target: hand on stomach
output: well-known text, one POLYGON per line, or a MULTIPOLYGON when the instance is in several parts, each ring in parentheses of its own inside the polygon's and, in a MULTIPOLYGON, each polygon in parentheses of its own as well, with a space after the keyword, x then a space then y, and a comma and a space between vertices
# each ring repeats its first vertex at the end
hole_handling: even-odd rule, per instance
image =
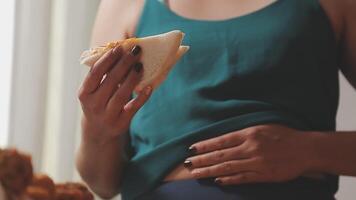
POLYGON ((296 130, 284 126, 271 124, 255 126, 225 134, 221 136, 196 143, 192 145, 192 157, 187 158, 184 163, 180 164, 165 177, 164 181, 170 181, 188 179, 195 179, 212 177, 215 178, 216 182, 224 185, 248 183, 269 182, 282 182, 291 180, 301 176, 317 179, 325 178, 322 173, 314 173, 315 159, 310 141, 314 135, 313 133, 296 130))

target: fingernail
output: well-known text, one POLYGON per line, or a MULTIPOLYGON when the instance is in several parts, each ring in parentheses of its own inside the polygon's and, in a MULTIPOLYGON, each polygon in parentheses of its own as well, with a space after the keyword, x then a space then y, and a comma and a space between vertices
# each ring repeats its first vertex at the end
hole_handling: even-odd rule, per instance
POLYGON ((152 89, 151 85, 150 87, 149 85, 147 88, 146 86, 145 92, 144 90, 145 95, 149 95, 151 93, 152 89))
POLYGON ((217 177, 214 181, 215 183, 220 185, 221 183, 222 185, 222 181, 218 178, 217 177))
POLYGON ((190 146, 188 150, 190 154, 196 154, 197 152, 197 151, 196 147, 192 146, 190 146))
POLYGON ((143 66, 144 65, 140 62, 136 62, 138 63, 134 64, 134 66, 133 66, 135 71, 138 73, 142 70, 143 66))
POLYGON ((135 56, 139 54, 141 51, 141 47, 137 45, 135 45, 131 51, 131 54, 135 56))
POLYGON ((126 110, 127 111, 132 109, 133 107, 132 103, 129 103, 124 106, 124 110, 126 110))
POLYGON ((193 166, 193 165, 191 161, 189 160, 185 160, 183 164, 185 166, 183 167, 190 168, 193 166))

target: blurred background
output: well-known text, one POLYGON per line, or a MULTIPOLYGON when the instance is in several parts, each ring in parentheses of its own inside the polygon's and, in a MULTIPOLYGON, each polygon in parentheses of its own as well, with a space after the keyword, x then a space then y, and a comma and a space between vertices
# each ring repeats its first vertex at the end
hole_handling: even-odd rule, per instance
MULTIPOLYGON (((31 154, 36 171, 48 174, 58 182, 80 179, 74 167, 74 155, 80 139, 80 105, 77 99, 77 91, 87 69, 79 64, 78 60, 81 52, 89 47, 90 35, 99 0, 6 0, 0 2, 0 23, 1 27, 0 38, 0 147, 12 146, 31 154)), ((338 130, 356 130, 356 91, 352 89, 341 75, 341 96, 338 117, 338 130)), ((356 200, 356 178, 342 177, 337 197, 341 200, 356 200)))

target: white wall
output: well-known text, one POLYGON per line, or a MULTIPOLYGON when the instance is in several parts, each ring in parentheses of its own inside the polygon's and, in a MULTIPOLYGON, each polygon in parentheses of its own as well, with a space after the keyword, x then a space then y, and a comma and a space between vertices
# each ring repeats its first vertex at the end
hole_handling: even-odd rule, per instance
MULTIPOLYGON (((356 130, 356 92, 347 82, 343 76, 340 76, 340 84, 341 90, 340 103, 337 121, 338 126, 338 130, 356 130)), ((339 191, 337 195, 337 199, 342 200, 356 200, 356 178, 346 177, 341 177, 340 182, 340 187, 339 191)))
POLYGON ((14 24, 14 19, 15 19, 14 15, 15 1, 13 0, 9 0, 1 3, 0 12, 0 22, 2 29, 0 33, 0 91, 1 95, 0 102, 0 147, 5 146, 8 142, 8 123, 10 93, 11 73, 12 58, 13 48, 14 24))

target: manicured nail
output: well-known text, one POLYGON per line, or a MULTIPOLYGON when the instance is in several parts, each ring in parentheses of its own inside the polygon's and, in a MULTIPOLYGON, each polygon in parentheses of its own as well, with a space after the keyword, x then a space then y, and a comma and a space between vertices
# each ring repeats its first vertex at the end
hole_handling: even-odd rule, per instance
POLYGON ((215 183, 220 185, 221 183, 222 185, 222 181, 218 178, 217 177, 214 181, 215 183))
POLYGON ((135 45, 131 51, 131 54, 135 56, 139 54, 141 51, 141 47, 137 45, 135 45))
POLYGON ((148 94, 149 96, 152 90, 152 88, 153 87, 149 86, 147 87, 146 87, 144 92, 146 96, 147 95, 148 97, 148 94))
POLYGON ((127 111, 132 109, 133 108, 133 104, 131 103, 129 103, 124 106, 124 110, 126 110, 127 111))
POLYGON ((190 146, 188 150, 190 154, 196 154, 197 152, 197 151, 196 147, 192 146, 190 146))
POLYGON ((184 164, 184 167, 189 168, 191 168, 193 165, 191 161, 189 160, 185 160, 183 164, 184 164))
POLYGON ((136 62, 138 63, 134 64, 134 66, 133 66, 135 71, 138 73, 142 70, 143 66, 144 65, 140 62, 136 62))

